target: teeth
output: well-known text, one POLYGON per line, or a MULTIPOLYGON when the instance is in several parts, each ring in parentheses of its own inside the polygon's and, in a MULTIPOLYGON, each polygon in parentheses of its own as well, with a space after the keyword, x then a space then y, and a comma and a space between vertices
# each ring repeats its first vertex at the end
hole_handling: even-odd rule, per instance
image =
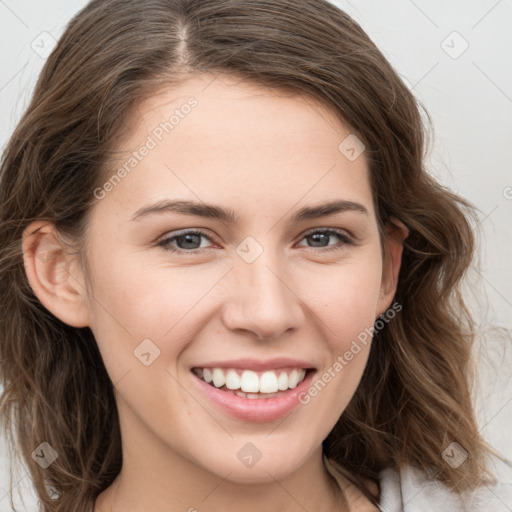
POLYGON ((226 387, 231 390, 235 390, 240 389, 241 385, 241 379, 239 375, 233 370, 229 370, 226 377, 226 387))
POLYGON ((278 391, 278 378, 275 372, 271 371, 266 371, 261 377, 260 381, 259 390, 262 393, 274 393, 278 391))
POLYGON ((207 383, 211 383, 213 379, 212 371, 210 369, 206 368, 204 368, 203 371, 203 378, 207 383))
POLYGON ((242 391, 248 393, 248 392, 257 393, 260 391, 260 380, 256 372, 249 370, 244 370, 242 374, 240 387, 242 391))
POLYGON ((229 390, 234 391, 237 395, 246 398, 261 398, 257 393, 276 396, 280 395, 279 391, 284 391, 295 388, 299 383, 303 381, 306 373, 305 369, 297 368, 273 371, 271 370, 258 373, 254 371, 250 370, 211 368, 197 368, 193 370, 201 379, 208 383, 212 383, 215 387, 220 388, 224 386, 229 390))
POLYGON ((289 380, 289 388, 293 389, 294 388, 298 385, 299 379, 299 374, 297 370, 295 369, 290 373, 289 380))
POLYGON ((225 385, 226 379, 224 372, 220 369, 218 368, 214 368, 212 373, 213 377, 213 383, 215 387, 219 388, 225 385))
POLYGON ((288 375, 285 373, 287 372, 281 372, 278 379, 278 389, 282 391, 287 390, 288 388, 288 375))
POLYGON ((235 394, 240 397, 244 398, 253 399, 265 399, 274 398, 280 396, 284 394, 284 392, 265 394, 267 393, 260 393, 256 394, 252 393, 245 393, 241 391, 234 391, 234 395, 235 394))

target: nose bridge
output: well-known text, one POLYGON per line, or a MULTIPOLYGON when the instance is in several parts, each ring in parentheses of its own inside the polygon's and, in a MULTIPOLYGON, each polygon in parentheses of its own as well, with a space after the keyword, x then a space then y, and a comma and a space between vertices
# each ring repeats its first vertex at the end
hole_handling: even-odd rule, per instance
POLYGON ((226 307, 224 320, 227 327, 231 329, 242 329, 251 331, 261 338, 278 337, 290 329, 298 326, 302 316, 302 312, 298 298, 293 291, 293 286, 279 251, 272 248, 268 244, 264 247, 253 239, 242 242, 237 249, 238 257, 235 261, 235 267, 232 277, 234 284, 229 303, 226 307))

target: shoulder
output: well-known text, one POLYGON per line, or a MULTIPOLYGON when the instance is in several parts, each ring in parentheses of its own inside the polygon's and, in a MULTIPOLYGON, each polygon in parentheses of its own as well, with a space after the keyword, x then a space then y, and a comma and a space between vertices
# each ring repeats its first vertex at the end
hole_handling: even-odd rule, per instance
POLYGON ((491 461, 491 467, 498 480, 495 484, 483 486, 475 490, 459 495, 451 491, 440 481, 430 478, 424 471, 412 466, 405 466, 399 470, 388 468, 379 473, 380 498, 379 507, 382 512, 429 512, 433 510, 440 512, 479 512, 490 509, 494 512, 510 512, 512 501, 512 462, 493 457, 491 461))

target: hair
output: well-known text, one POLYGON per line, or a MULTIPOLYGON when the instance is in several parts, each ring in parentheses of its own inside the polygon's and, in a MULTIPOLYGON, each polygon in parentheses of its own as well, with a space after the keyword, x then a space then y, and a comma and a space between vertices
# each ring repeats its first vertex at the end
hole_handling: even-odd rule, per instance
POLYGON ((491 476, 485 461, 491 447, 479 435, 472 402, 474 322, 461 294, 461 283, 474 258, 473 205, 439 184, 427 171, 425 141, 429 124, 423 108, 361 27, 339 8, 323 0, 94 0, 73 18, 41 72, 30 103, 6 147, 0 169, 0 375, 4 391, 0 401, 0 417, 9 440, 27 465, 43 511, 87 511, 96 497, 112 483, 122 467, 121 435, 114 391, 91 329, 67 326, 46 309, 34 295, 25 273, 21 243, 25 228, 34 220, 52 222, 83 262, 89 214, 95 203, 94 190, 112 173, 111 164, 124 123, 133 106, 159 88, 170 87, 195 74, 222 73, 261 86, 290 90, 321 102, 363 141, 380 233, 393 216, 408 227, 395 299, 402 309, 383 329, 376 330, 365 370, 355 394, 323 444, 324 454, 347 470, 361 487, 366 479, 377 481, 380 470, 413 464, 458 493, 480 485, 491 476), (54 447, 59 457, 44 470, 30 456, 43 441, 54 447), (442 451, 455 440, 469 455, 457 469, 443 461, 442 451), (50 498, 49 485, 58 493, 59 499, 50 498))

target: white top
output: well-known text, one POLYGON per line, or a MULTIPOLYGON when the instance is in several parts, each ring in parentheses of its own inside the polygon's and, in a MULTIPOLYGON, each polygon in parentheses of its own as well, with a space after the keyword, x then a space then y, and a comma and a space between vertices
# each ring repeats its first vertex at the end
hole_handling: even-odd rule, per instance
MULTIPOLYGON (((417 468, 410 466, 399 471, 389 468, 382 471, 379 475, 380 496, 379 509, 383 512, 512 512, 512 461, 507 460, 504 462, 492 455, 491 460, 491 468, 498 481, 495 485, 484 486, 474 491, 467 492, 459 495, 451 491, 442 483, 436 480, 429 479, 424 472, 417 468)), ((326 467, 330 472, 337 471, 331 464, 327 463, 326 467)), ((324 457, 324 461, 330 461, 324 457)))

